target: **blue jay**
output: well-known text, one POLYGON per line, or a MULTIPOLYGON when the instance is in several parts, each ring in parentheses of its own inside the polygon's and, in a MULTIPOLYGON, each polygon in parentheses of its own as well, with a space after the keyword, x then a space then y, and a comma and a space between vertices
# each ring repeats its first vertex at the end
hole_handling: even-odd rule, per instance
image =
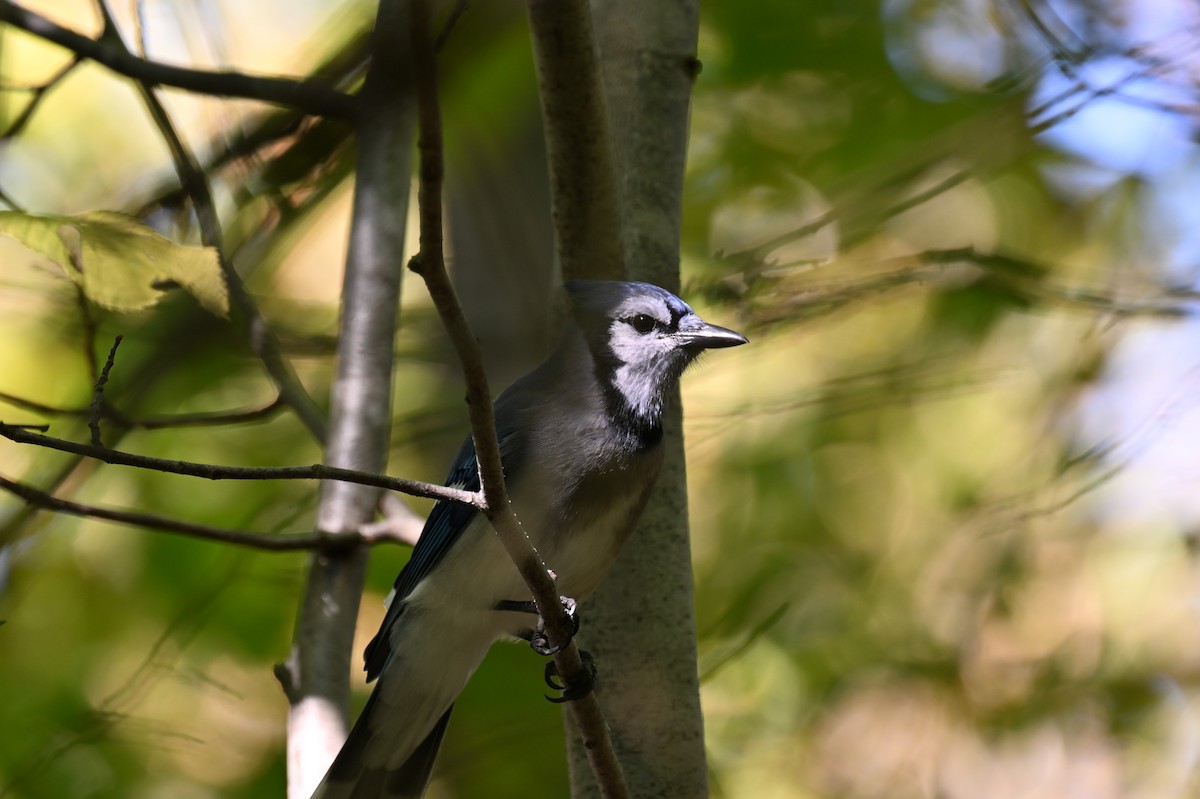
MULTIPOLYGON (((643 511, 662 464, 662 412, 683 371, 705 350, 747 343, 741 334, 707 323, 673 293, 643 282, 579 281, 566 284, 571 311, 563 336, 546 360, 503 392, 495 402, 495 417, 508 490, 518 518, 544 561, 555 571, 559 592, 580 601, 596 590, 643 511)), ((398 577, 381 629, 365 650, 366 677, 379 683, 313 799, 398 799, 423 795, 454 701, 494 641, 509 637, 532 639, 531 614, 516 609, 530 594, 485 517, 466 505, 442 502, 434 507, 410 559, 398 577)), ((446 484, 477 491, 479 482, 473 442, 468 437, 454 463, 446 484)))

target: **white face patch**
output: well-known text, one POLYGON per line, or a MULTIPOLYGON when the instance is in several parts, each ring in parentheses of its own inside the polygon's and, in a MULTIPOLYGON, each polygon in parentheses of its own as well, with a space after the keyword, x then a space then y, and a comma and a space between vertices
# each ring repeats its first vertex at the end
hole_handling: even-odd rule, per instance
POLYGON ((608 330, 609 346, 619 365, 613 374, 613 386, 623 397, 635 414, 644 418, 655 418, 661 413, 667 394, 690 360, 688 354, 680 348, 678 339, 673 334, 674 326, 671 313, 664 303, 655 298, 636 297, 616 308, 608 330), (646 325, 652 319, 655 326, 647 332, 641 332, 637 327, 646 325))

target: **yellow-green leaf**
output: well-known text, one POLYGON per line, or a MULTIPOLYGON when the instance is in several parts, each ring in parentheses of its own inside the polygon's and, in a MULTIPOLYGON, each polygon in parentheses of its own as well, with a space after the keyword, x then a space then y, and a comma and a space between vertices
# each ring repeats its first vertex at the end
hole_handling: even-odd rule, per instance
POLYGON ((10 237, 38 256, 58 266, 64 275, 80 286, 87 297, 96 304, 117 311, 135 311, 154 305, 174 283, 191 293, 201 305, 214 314, 225 316, 228 311, 228 294, 216 251, 212 248, 177 244, 125 214, 101 211, 75 216, 40 216, 14 212, 0 212, 0 235, 10 237))

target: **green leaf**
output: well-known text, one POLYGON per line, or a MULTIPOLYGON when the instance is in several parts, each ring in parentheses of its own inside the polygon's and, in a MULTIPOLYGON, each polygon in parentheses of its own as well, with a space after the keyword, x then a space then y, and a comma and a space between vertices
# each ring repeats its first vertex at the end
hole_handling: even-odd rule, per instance
POLYGON ((79 286, 90 300, 100 306, 123 313, 152 307, 170 288, 178 285, 193 295, 204 308, 221 317, 228 314, 228 293, 215 248, 176 244, 128 216, 114 212, 100 211, 76 216, 41 216, 12 212, 0 212, 0 235, 12 238, 42 259, 60 268, 63 275, 79 286))

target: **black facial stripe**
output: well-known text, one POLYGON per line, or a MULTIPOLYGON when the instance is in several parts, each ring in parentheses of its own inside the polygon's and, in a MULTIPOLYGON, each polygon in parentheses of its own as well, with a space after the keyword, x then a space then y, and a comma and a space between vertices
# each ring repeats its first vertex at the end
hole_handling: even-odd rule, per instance
POLYGON ((659 443, 663 435, 661 420, 640 414, 631 406, 623 393, 618 389, 613 380, 614 373, 609 373, 607 379, 601 378, 601 384, 608 418, 614 422, 614 426, 634 443, 637 449, 644 449, 659 443))

